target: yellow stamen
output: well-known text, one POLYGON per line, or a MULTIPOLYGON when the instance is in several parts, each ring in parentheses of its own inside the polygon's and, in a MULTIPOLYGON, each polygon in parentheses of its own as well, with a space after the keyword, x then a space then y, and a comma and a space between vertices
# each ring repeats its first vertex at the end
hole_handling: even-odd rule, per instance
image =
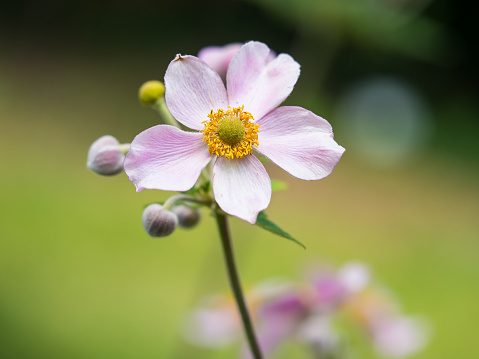
POLYGON ((220 109, 214 113, 213 109, 208 115, 209 121, 203 121, 205 128, 199 132, 204 133, 203 141, 208 148, 211 155, 223 156, 227 159, 241 158, 251 153, 253 148, 258 146, 258 139, 259 125, 254 124, 253 116, 248 112, 243 111, 244 106, 226 110, 220 109))

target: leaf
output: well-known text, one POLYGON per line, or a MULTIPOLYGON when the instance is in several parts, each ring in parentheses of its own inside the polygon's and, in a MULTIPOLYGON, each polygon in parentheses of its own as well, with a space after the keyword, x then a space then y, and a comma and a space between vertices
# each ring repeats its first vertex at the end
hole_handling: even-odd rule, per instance
POLYGON ((294 238, 288 233, 284 231, 279 227, 268 219, 267 215, 263 211, 258 214, 257 219, 255 224, 260 227, 272 233, 285 238, 296 243, 305 249, 307 248, 300 242, 294 238))
POLYGON ((288 188, 288 184, 286 182, 278 180, 272 179, 271 180, 272 190, 273 192, 276 191, 284 190, 288 188))

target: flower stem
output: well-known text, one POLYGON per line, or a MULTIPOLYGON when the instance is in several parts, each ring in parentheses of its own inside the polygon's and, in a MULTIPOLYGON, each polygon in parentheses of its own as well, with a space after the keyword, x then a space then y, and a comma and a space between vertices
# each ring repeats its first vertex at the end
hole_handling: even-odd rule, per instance
POLYGON ((262 355, 257 341, 254 332, 251 320, 245 302, 235 263, 231 241, 226 214, 216 212, 216 218, 221 239, 229 281, 240 313, 247 339, 254 359, 261 359, 262 355))
POLYGON ((172 116, 167 107, 166 104, 164 97, 160 97, 156 102, 153 106, 153 107, 159 114, 165 123, 179 128, 180 126, 176 119, 172 116))
POLYGON ((212 200, 193 197, 189 195, 179 194, 172 196, 164 202, 163 207, 164 209, 169 210, 170 210, 170 208, 178 203, 184 202, 195 203, 205 205, 211 205, 212 201, 212 200))

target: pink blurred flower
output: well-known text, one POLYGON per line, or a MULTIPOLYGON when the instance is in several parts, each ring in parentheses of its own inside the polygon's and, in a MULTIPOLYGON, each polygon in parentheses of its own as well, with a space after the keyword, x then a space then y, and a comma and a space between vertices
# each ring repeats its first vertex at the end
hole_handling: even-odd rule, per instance
MULTIPOLYGON (((424 323, 417 319, 401 315, 394 298, 381 288, 373 284, 367 266, 360 263, 348 263, 337 271, 324 267, 315 273, 310 283, 299 285, 278 281, 271 281, 256 288, 246 296, 255 324, 257 338, 265 358, 273 356, 285 341, 295 339, 309 346, 317 357, 340 357, 344 352, 344 333, 339 332, 335 326, 336 319, 340 316, 361 327, 378 353, 383 357, 398 358, 405 358, 419 351, 428 342, 424 323)), ((185 327, 188 341, 194 344, 213 347, 227 344, 241 337, 241 322, 232 301, 216 299, 215 303, 209 301, 208 305, 195 310, 189 318, 185 327)), ((245 344, 241 352, 241 358, 247 359, 253 358, 245 344)))
POLYGON ((372 338, 376 349, 382 356, 393 358, 402 358, 414 354, 425 346, 427 342, 427 329, 425 323, 419 319, 407 317, 393 316, 377 320, 370 329, 372 338))
POLYGON ((299 65, 288 54, 281 54, 271 60, 269 47, 259 42, 249 42, 241 47, 231 61, 228 69, 225 87, 219 75, 204 62, 196 57, 178 55, 170 64, 165 75, 166 101, 169 110, 178 121, 197 132, 186 132, 171 126, 159 125, 143 131, 134 139, 124 164, 126 173, 139 191, 146 189, 186 191, 194 185, 204 167, 213 159, 214 163, 212 181, 215 199, 223 211, 254 224, 257 214, 268 206, 271 198, 271 183, 265 168, 252 152, 254 148, 294 176, 306 180, 316 180, 329 176, 345 150, 334 141, 331 126, 326 120, 303 108, 290 106, 278 107, 290 94, 299 76, 299 65))
MULTIPOLYGON (((314 273, 311 283, 305 286, 297 287, 291 287, 289 291, 281 293, 263 302, 258 311, 258 336, 259 344, 266 357, 270 356, 288 338, 294 337, 312 346, 316 352, 331 353, 339 349, 339 338, 331 323, 334 315, 338 313, 341 305, 351 297, 370 283, 369 271, 366 266, 360 263, 351 263, 344 266, 337 271, 324 267, 314 273)), ((243 358, 251 358, 249 351, 244 350, 243 358)))
MULTIPOLYGON (((198 52, 198 58, 204 61, 208 65, 215 71, 219 74, 222 79, 225 80, 228 67, 231 61, 234 56, 244 44, 238 43, 231 43, 223 46, 211 46, 203 48, 198 52)), ((274 51, 270 50, 267 61, 273 60, 276 56, 274 51)))
MULTIPOLYGON (((199 306, 185 317, 182 333, 183 338, 188 342, 195 345, 205 347, 219 347, 230 344, 238 339, 242 334, 242 327, 241 320, 231 295, 217 295, 208 297, 201 301, 199 306)), ((282 297, 287 293, 292 293, 292 286, 288 283, 281 281, 267 281, 253 288, 246 293, 245 299, 250 310, 253 320, 257 319, 259 307, 275 298, 282 297)))
POLYGON ((233 301, 222 297, 215 296, 210 297, 203 301, 199 308, 189 313, 185 319, 182 333, 185 340, 197 346, 210 347, 217 347, 227 345, 233 343, 241 334, 241 323, 235 307, 233 301))
POLYGON ((372 288, 368 288, 353 296, 345 303, 344 308, 345 313, 359 324, 363 326, 364 330, 368 333, 377 352, 384 357, 395 358, 403 358, 412 355, 424 347, 427 342, 428 330, 425 322, 417 318, 409 316, 404 316, 400 313, 400 309, 392 294, 384 290, 372 290, 372 288))
POLYGON ((241 43, 232 43, 222 46, 211 46, 203 48, 198 52, 198 58, 202 60, 207 64, 215 71, 224 79, 226 75, 229 64, 234 56, 238 51, 242 45, 241 43))

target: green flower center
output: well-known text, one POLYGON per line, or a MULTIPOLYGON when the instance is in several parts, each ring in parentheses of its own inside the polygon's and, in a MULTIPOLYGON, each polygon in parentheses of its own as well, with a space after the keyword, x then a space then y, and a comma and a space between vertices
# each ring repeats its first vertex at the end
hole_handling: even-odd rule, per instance
POLYGON ((203 141, 208 148, 210 155, 214 155, 228 159, 237 159, 242 158, 252 153, 253 147, 258 147, 258 135, 260 125, 254 124, 254 119, 251 113, 243 111, 243 106, 227 110, 219 109, 216 112, 212 110, 208 115, 209 120, 203 122, 205 128, 199 132, 204 133, 203 141))
POLYGON ((222 118, 217 127, 217 133, 220 140, 230 145, 234 145, 240 142, 244 138, 245 134, 245 127, 243 123, 239 118, 232 116, 227 115, 222 118))

